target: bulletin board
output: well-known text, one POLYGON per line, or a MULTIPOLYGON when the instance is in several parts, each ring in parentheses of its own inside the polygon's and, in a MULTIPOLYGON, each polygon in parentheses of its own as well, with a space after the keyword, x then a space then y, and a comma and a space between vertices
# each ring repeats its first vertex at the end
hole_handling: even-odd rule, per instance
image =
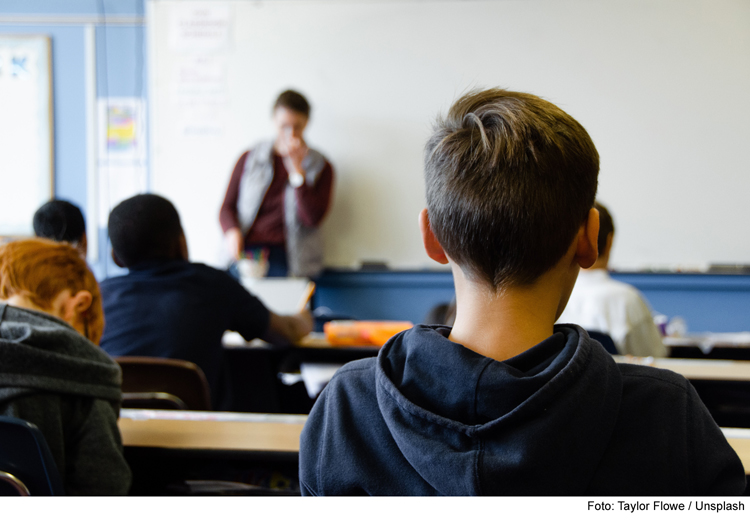
POLYGON ((51 199, 54 193, 53 114, 51 70, 52 65, 50 37, 35 35, 0 35, 0 186, 2 190, 2 204, 0 208, 0 236, 24 236, 33 234, 31 218, 40 205, 51 199))

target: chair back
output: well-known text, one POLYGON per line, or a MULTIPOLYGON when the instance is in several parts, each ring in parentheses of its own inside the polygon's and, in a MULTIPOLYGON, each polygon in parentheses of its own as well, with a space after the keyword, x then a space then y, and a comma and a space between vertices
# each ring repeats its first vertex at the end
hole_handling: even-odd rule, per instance
POLYGON ((605 349, 609 353, 615 355, 619 354, 616 346, 611 336, 602 332, 595 331, 591 330, 587 330, 588 333, 591 339, 598 341, 605 349))
POLYGON ((37 426, 24 420, 12 417, 0 416, 0 495, 64 495, 62 480, 53 457, 44 437, 37 426))
POLYGON ((210 388, 203 372, 195 363, 178 359, 150 357, 122 356, 114 358, 122 370, 123 408, 170 409, 193 410, 211 410, 210 388))

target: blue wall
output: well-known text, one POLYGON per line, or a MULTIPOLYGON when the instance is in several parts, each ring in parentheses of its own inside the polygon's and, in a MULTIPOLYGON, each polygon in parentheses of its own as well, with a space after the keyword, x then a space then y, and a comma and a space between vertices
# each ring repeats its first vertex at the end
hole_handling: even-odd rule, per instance
MULTIPOLYGON (((95 220, 88 211, 87 178, 85 45, 85 26, 93 23, 96 31, 96 49, 97 97, 147 97, 147 80, 145 27, 143 21, 145 0, 3 0, 0 4, 0 33, 49 35, 52 41, 54 108, 55 196, 75 203, 83 210, 87 220, 95 220)), ((106 241, 106 229, 100 231, 99 261, 92 266, 99 279, 112 271, 106 241)))
POLYGON ((680 316, 686 320, 688 332, 731 332, 750 331, 750 275, 691 274, 679 273, 670 274, 642 273, 618 273, 612 275, 617 279, 632 285, 639 289, 647 299, 653 311, 669 316, 680 316))
MULTIPOLYGON (((409 320, 415 323, 422 323, 428 311, 438 303, 450 301, 454 294, 452 275, 448 272, 364 272, 327 270, 318 281, 313 305, 329 307, 334 314, 365 320, 409 320)), ((686 320, 689 332, 729 332, 750 331, 750 275, 618 273, 612 277, 637 287, 643 294, 654 311, 671 317, 680 316, 686 320)))

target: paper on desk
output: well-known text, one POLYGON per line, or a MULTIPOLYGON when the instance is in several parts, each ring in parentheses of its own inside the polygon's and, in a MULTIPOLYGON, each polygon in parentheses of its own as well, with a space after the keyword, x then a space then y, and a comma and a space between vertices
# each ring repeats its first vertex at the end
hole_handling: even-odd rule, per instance
POLYGON ((260 300, 268 309, 277 314, 284 315, 291 315, 296 314, 299 310, 299 304, 305 295, 309 280, 302 278, 270 278, 256 279, 241 277, 241 284, 260 300))
POLYGON ((307 417, 303 415, 281 414, 247 413, 203 411, 154 410, 144 409, 121 409, 120 414, 120 418, 124 419, 141 420, 173 420, 196 421, 218 421, 229 422, 233 421, 246 422, 304 424, 307 417))
POLYGON ((315 399, 332 378, 335 373, 344 364, 338 363, 316 363, 302 362, 300 365, 300 372, 308 394, 311 399, 315 399))

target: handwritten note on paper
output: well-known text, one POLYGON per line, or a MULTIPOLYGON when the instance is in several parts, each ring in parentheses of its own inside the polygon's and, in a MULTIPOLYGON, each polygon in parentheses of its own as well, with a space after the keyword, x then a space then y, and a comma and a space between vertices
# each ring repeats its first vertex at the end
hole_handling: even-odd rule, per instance
POLYGON ((229 5, 215 2, 186 2, 171 9, 169 23, 169 47, 176 51, 207 52, 223 50, 230 44, 231 9, 229 5))

